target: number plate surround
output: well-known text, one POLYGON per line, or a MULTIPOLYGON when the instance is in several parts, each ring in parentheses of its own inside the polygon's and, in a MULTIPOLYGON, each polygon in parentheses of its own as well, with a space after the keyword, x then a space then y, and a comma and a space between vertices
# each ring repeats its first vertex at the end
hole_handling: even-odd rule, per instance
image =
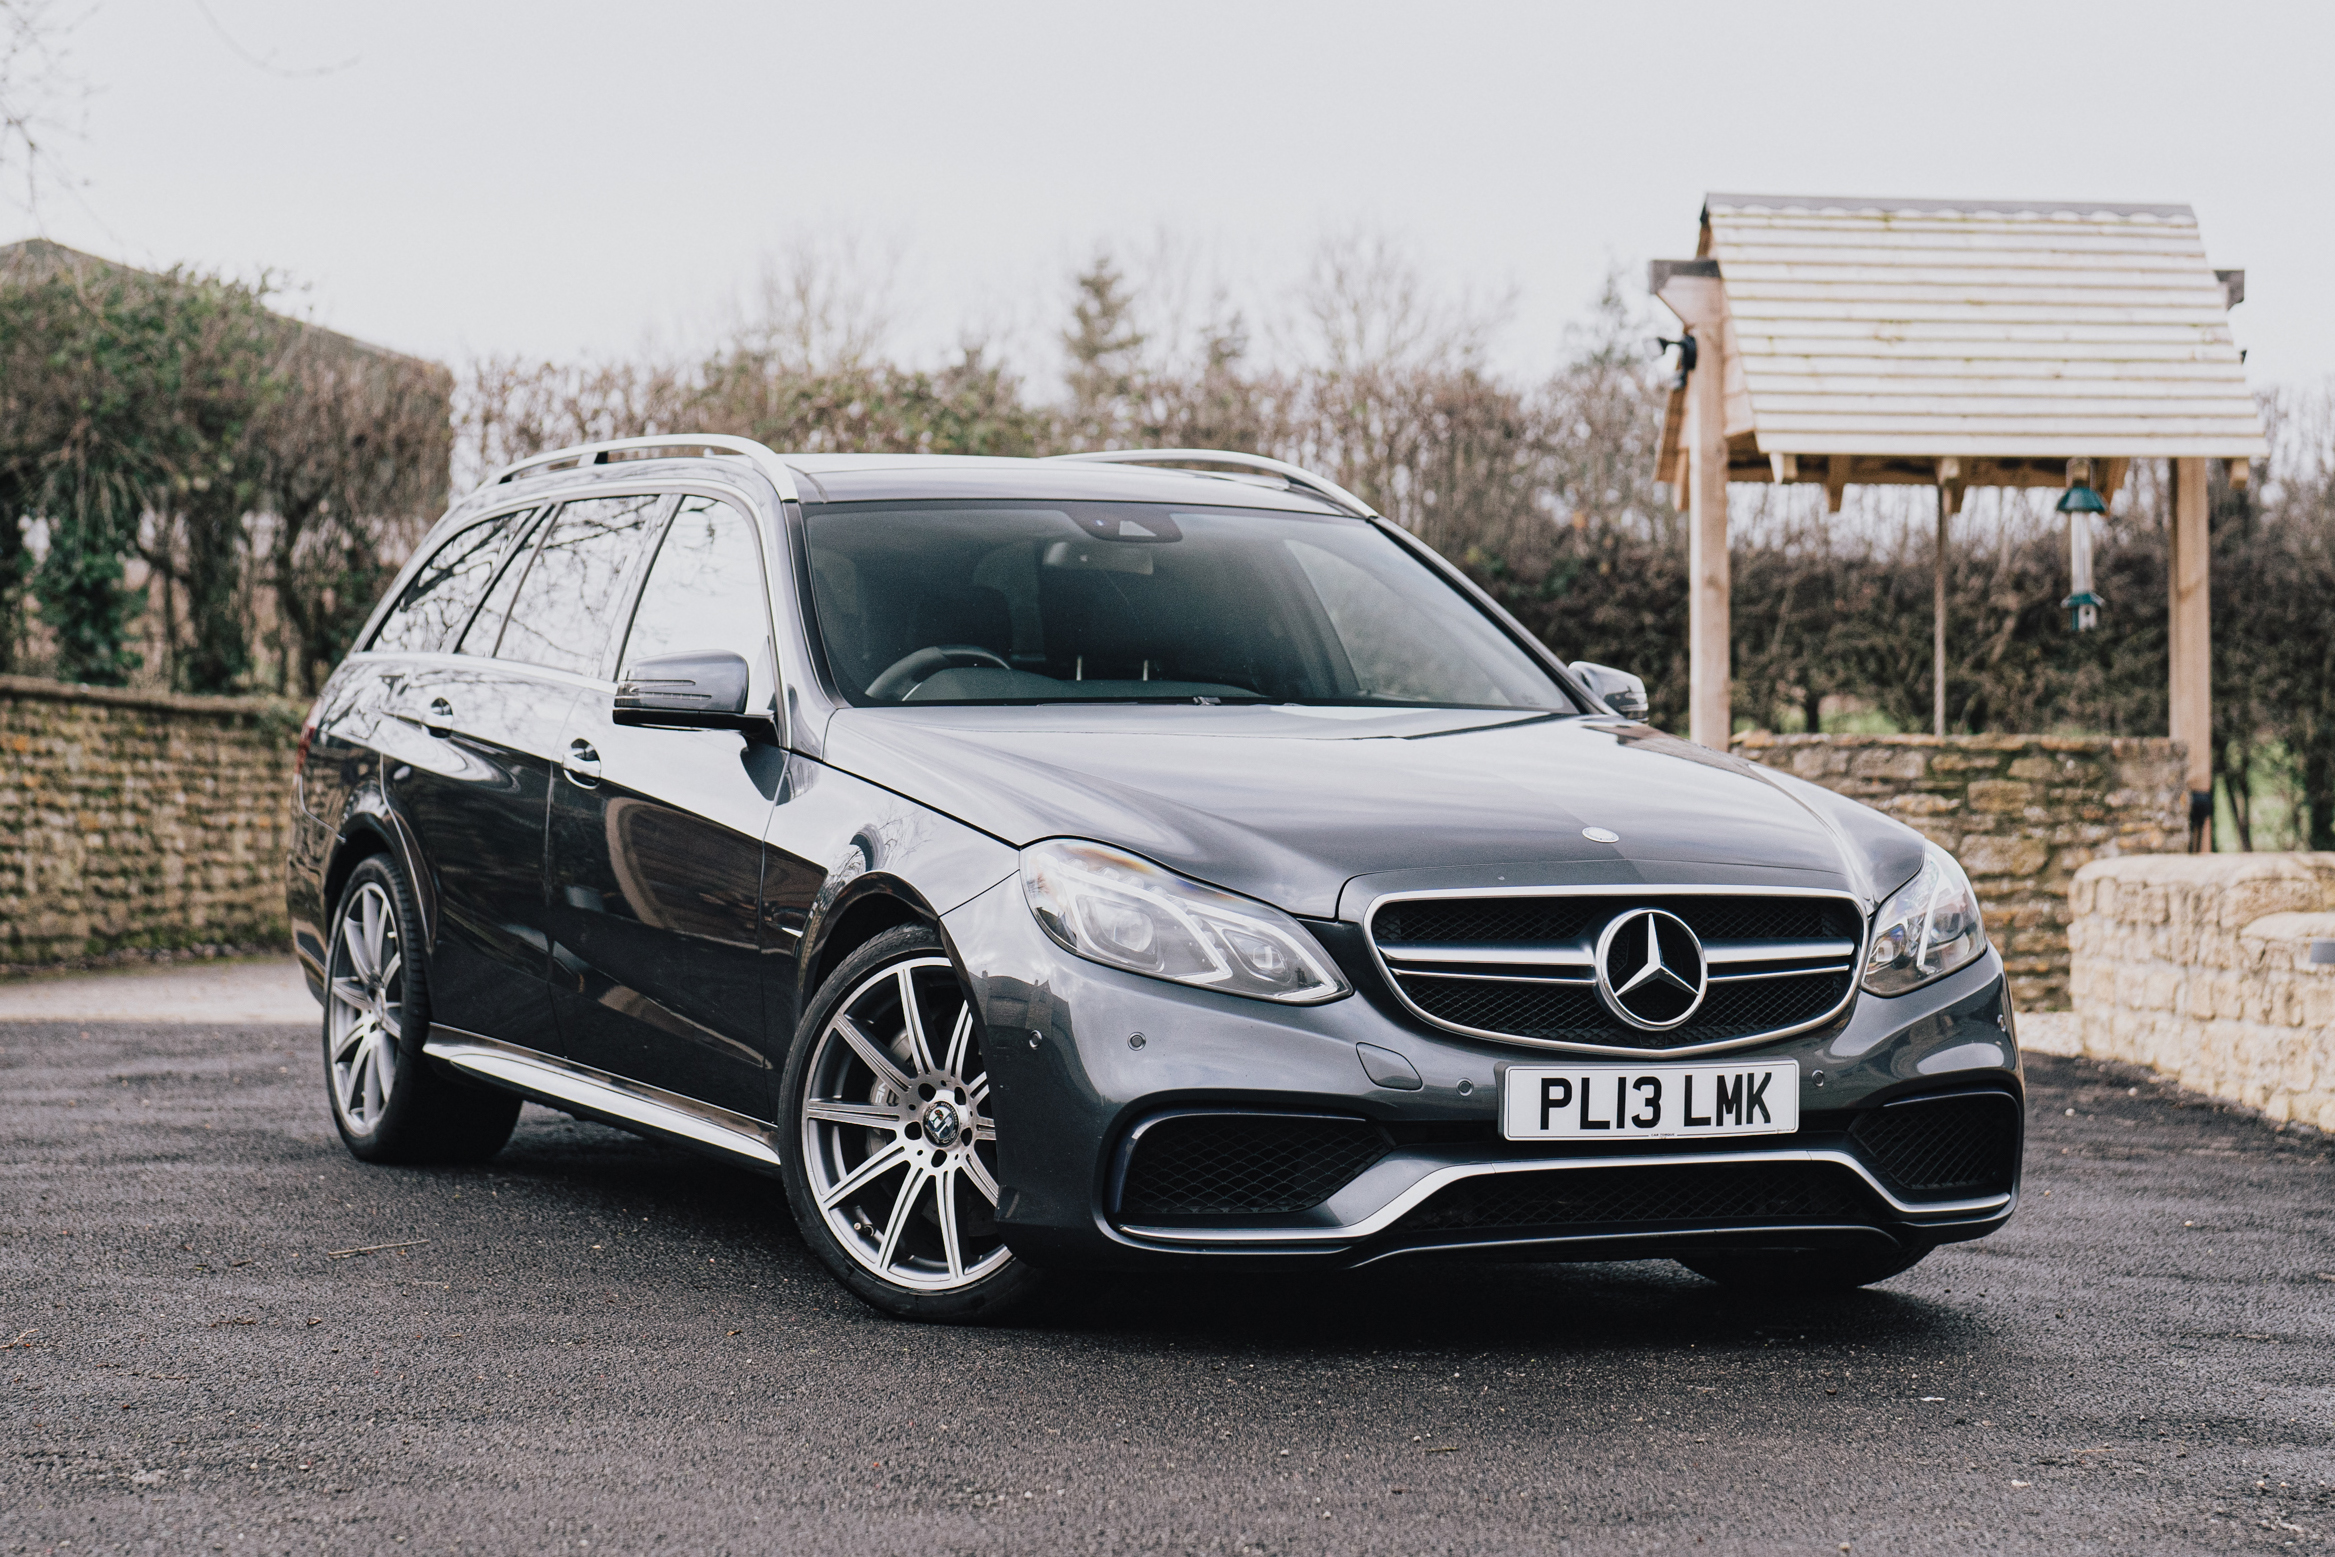
POLYGON ((1795 1133, 1799 1127, 1800 1069, 1795 1059, 1704 1063, 1509 1065, 1501 1075, 1501 1130, 1505 1139, 1540 1141, 1698 1140, 1795 1133))

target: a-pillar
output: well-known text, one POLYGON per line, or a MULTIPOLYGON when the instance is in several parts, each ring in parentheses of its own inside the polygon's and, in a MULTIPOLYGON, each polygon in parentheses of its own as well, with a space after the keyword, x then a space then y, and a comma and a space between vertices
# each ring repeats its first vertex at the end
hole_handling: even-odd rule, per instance
POLYGON ((2190 851, 2207 852, 2211 850, 2212 770, 2211 665, 2207 461, 2202 458, 2174 459, 2174 494, 2170 573, 2170 638, 2169 735, 2187 745, 2190 851))
POLYGON ((1732 722, 1730 689, 1731 579, 1727 511, 1729 460, 1724 424, 1724 329, 1710 326, 1697 331, 1698 362, 1688 382, 1684 435, 1689 453, 1689 738, 1695 742, 1724 752, 1729 747, 1732 722))

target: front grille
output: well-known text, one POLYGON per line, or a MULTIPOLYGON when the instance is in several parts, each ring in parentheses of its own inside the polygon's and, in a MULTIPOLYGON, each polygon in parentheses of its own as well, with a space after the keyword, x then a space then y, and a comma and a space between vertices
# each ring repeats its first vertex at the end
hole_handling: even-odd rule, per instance
POLYGON ((1153 1122, 1135 1139, 1120 1193, 1119 1209, 1122 1219, 1224 1215, 1288 1214, 1317 1206, 1384 1155, 1388 1147, 1384 1133, 1363 1120, 1253 1114, 1175 1116, 1153 1122))
POLYGON ((2022 1140, 2022 1118, 2018 1101, 2005 1092, 1984 1092, 1898 1102, 1860 1115, 1849 1134, 1872 1169, 1895 1194, 1911 1197, 1971 1196, 2007 1193, 2014 1182, 2022 1140))
POLYGON ((1870 1224, 1871 1206, 1851 1174, 1838 1166, 1810 1163, 1727 1163, 1529 1171, 1475 1176, 1450 1185, 1416 1207, 1396 1224, 1395 1235, 1445 1231, 1529 1231, 1644 1224, 1686 1224, 1697 1227, 1731 1224, 1870 1224))
POLYGON ((1418 1013, 1442 1025, 1545 1044, 1661 1052, 1748 1041, 1817 1023, 1840 1011, 1853 993, 1856 955, 1864 936, 1861 910, 1846 895, 1769 895, 1650 890, 1640 893, 1406 899, 1380 905, 1369 930, 1397 990, 1418 1013), (1679 1026, 1661 1030, 1641 1029, 1613 1014, 1597 991, 1594 951, 1601 933, 1617 916, 1656 907, 1680 918, 1713 955, 1710 983, 1700 1006, 1679 1026))

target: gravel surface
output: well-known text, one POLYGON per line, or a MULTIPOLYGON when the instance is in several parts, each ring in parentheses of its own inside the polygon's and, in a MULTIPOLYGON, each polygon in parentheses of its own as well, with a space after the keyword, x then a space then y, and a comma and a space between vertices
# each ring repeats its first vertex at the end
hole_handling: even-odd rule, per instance
POLYGON ((2172 1552, 2319 1549, 2335 1538, 2335 1171, 2326 1137, 2267 1125, 2111 1066, 2038 1058, 2025 1204, 2006 1233, 1945 1251, 1879 1290, 1772 1307, 1733 1298, 1670 1265, 1400 1267, 1336 1280, 1066 1280, 1009 1328, 952 1331, 886 1321, 850 1301, 806 1255, 770 1182, 531 1107, 503 1156, 478 1169, 375 1169, 350 1160, 330 1130, 312 1037, 300 1029, 13 1024, 0 1029, 0 1381, 0 1551, 952 1552, 2172 1552))

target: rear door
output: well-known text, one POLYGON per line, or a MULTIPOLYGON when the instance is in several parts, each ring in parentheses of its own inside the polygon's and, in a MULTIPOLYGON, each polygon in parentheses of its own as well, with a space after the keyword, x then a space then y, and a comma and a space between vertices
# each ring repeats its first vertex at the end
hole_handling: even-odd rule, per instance
MULTIPOLYGON (((771 1092, 757 947, 763 828, 785 781, 786 755, 770 738, 723 731, 618 726, 611 719, 612 686, 593 688, 571 706, 561 741, 568 765, 553 790, 548 853, 555 1001, 571 1060, 756 1118, 769 1119, 771 1092)), ((661 654, 713 649, 744 655, 752 669, 748 709, 776 711, 776 691, 760 529, 748 508, 710 495, 685 495, 649 566, 613 668, 661 654)))
POLYGON ((520 544, 457 642, 455 654, 418 671, 400 693, 401 716, 437 744, 436 761, 416 763, 397 787, 441 882, 441 927, 430 965, 434 1020, 553 1054, 561 1040, 549 996, 544 863, 546 815, 566 713, 581 691, 593 685, 642 545, 667 503, 654 495, 570 500, 520 544))

